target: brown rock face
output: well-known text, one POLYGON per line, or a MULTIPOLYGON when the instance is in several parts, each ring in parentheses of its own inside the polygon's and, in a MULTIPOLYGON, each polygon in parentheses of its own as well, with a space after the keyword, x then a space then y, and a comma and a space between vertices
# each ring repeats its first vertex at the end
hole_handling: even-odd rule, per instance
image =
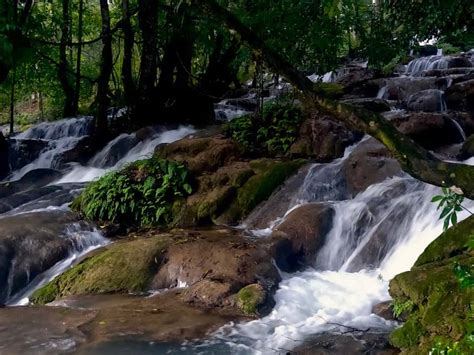
POLYGON ((390 120, 401 133, 405 134, 426 148, 431 149, 443 146, 462 142, 463 138, 459 129, 454 121, 461 121, 460 125, 470 129, 470 121, 467 115, 455 113, 415 112, 389 118, 390 120))
POLYGON ((402 172, 400 165, 395 159, 391 157, 387 149, 380 143, 372 138, 370 138, 357 146, 348 158, 344 161, 342 169, 347 184, 348 192, 354 196, 358 193, 363 191, 371 185, 382 181, 389 177, 400 176, 402 172))
POLYGON ((446 100, 448 109, 453 110, 467 111, 474 112, 474 79, 462 82, 453 85, 447 89, 446 94, 446 100))
POLYGON ((362 135, 349 131, 344 125, 327 117, 307 119, 301 126, 299 137, 295 143, 290 147, 290 155, 297 157, 311 157, 320 162, 328 162, 343 155, 345 148, 357 141, 362 135))
MULTIPOLYGON (((151 287, 157 289, 165 288, 183 282, 189 285, 193 285, 201 280, 205 280, 223 284, 235 293, 246 285, 259 282, 264 284, 268 290, 274 290, 280 280, 278 272, 271 262, 271 258, 265 250, 253 242, 243 237, 239 233, 226 230, 218 230, 213 232, 202 234, 198 233, 192 234, 187 238, 170 246, 165 253, 163 264, 153 279, 151 287)), ((218 288, 214 283, 220 294, 224 288, 221 284, 218 288)))
POLYGON ((391 301, 386 301, 377 304, 373 306, 372 310, 372 314, 373 313, 387 320, 395 320, 395 319, 392 312, 391 305, 391 301))
POLYGON ((189 137, 167 145, 158 146, 155 153, 161 158, 185 162, 192 173, 199 175, 205 172, 212 172, 225 165, 238 159, 240 155, 239 150, 236 144, 220 135, 212 137, 195 138, 189 137))
POLYGON ((35 276, 51 267, 59 261, 65 258, 73 245, 73 240, 61 237, 67 224, 78 221, 72 213, 56 212, 47 213, 32 213, 14 216, 8 216, 0 219, 0 304, 4 302, 10 297, 27 285, 35 276), (40 230, 37 225, 41 225, 40 230))
POLYGON ((314 264, 316 254, 325 242, 325 237, 332 227, 332 219, 334 215, 334 211, 330 205, 322 203, 313 203, 304 205, 292 211, 286 218, 284 222, 277 227, 272 237, 275 241, 272 247, 274 258, 279 268, 287 272, 291 272, 308 266, 314 264))

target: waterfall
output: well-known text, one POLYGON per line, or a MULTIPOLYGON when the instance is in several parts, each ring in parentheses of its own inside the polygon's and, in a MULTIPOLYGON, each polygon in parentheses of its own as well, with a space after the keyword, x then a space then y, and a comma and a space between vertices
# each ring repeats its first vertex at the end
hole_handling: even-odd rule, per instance
POLYGON ((76 118, 71 118, 50 122, 44 122, 34 126, 14 137, 18 139, 36 139, 57 140, 66 137, 81 137, 89 134, 92 127, 92 117, 80 117, 76 118))
POLYGON ((28 285, 28 286, 10 298, 7 303, 8 306, 16 306, 27 305, 29 302, 29 297, 38 289, 45 285, 57 276, 67 270, 75 262, 91 251, 100 247, 104 246, 109 243, 96 229, 84 229, 84 226, 80 223, 73 223, 66 227, 62 236, 60 237, 70 239, 73 245, 67 258, 59 262, 51 268, 35 277, 28 285))
POLYGON ((418 58, 411 61, 408 65, 406 71, 405 75, 416 76, 420 76, 424 71, 436 69, 447 69, 449 62, 449 58, 441 55, 433 55, 435 56, 424 57, 418 58))
POLYGON ((157 133, 145 140, 139 141, 129 149, 122 150, 122 155, 114 157, 116 161, 111 167, 107 162, 108 157, 115 154, 113 152, 118 150, 117 147, 125 142, 135 141, 135 134, 129 135, 125 134, 118 137, 112 141, 92 158, 87 166, 76 164, 70 172, 60 179, 57 183, 86 182, 91 181, 101 176, 110 171, 117 170, 129 163, 140 159, 144 159, 150 157, 156 147, 160 144, 173 142, 193 133, 197 131, 191 126, 180 126, 179 128, 172 130, 157 133))
POLYGON ((455 126, 459 133, 460 137, 461 137, 463 142, 467 139, 466 135, 462 127, 461 126, 455 119, 451 118, 450 119, 450 120, 454 126, 455 126))
MULTIPOLYGON (((315 267, 292 274, 282 273, 283 279, 275 296, 276 305, 271 313, 264 318, 244 323, 227 325, 216 332, 213 345, 226 343, 233 353, 246 354, 251 353, 262 354, 287 351, 301 344, 307 337, 319 333, 344 331, 344 326, 386 332, 394 328, 397 323, 380 318, 371 312, 375 304, 391 299, 388 293, 388 281, 397 274, 409 270, 423 250, 442 232, 442 222, 435 204, 431 203, 432 196, 439 193, 440 189, 420 182, 408 176, 391 178, 372 186, 352 199, 344 199, 344 193, 336 193, 331 190, 340 190, 340 184, 333 180, 335 172, 340 171, 340 165, 345 157, 328 164, 317 164, 308 174, 307 179, 290 209, 294 208, 297 202, 319 200, 331 204, 335 211, 332 229, 326 237, 326 242, 315 258, 315 267)), ((465 206, 472 209, 474 202, 467 202, 465 206)), ((463 212, 458 216, 462 219, 467 217, 467 213, 463 212)), ((474 159, 470 159, 466 164, 474 164, 474 159)))
POLYGON ((54 164, 55 159, 63 153, 75 147, 81 138, 89 134, 92 127, 92 117, 79 117, 60 120, 52 122, 44 122, 30 128, 24 132, 15 136, 17 143, 22 140, 27 139, 40 139, 46 141, 47 145, 35 160, 12 173, 8 180, 17 180, 24 176, 27 172, 37 169, 44 168, 52 168, 54 164))

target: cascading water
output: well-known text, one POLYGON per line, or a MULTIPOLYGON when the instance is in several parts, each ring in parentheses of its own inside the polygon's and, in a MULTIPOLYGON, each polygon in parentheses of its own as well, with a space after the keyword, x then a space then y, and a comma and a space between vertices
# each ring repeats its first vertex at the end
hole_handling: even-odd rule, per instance
POLYGON ((406 75, 416 76, 420 76, 424 71, 436 69, 448 69, 449 60, 441 55, 433 55, 435 56, 424 57, 418 58, 411 61, 408 65, 406 71, 406 75))
POLYGON ((16 180, 20 178, 30 171, 41 168, 50 168, 54 165, 55 158, 66 151, 75 147, 81 138, 89 134, 92 126, 92 117, 79 117, 50 122, 41 123, 14 137, 18 141, 32 139, 39 139, 47 141, 47 145, 35 160, 12 173, 8 180, 16 180))
POLYGON ((29 297, 38 289, 46 284, 57 276, 65 271, 76 261, 93 250, 106 245, 110 242, 100 234, 100 232, 93 228, 89 230, 79 223, 72 223, 66 227, 61 238, 66 238, 72 241, 72 247, 67 258, 57 263, 51 268, 37 276, 29 283, 27 287, 11 297, 7 302, 7 305, 12 306, 16 306, 27 305, 29 302, 29 297))
MULTIPOLYGON (((409 270, 423 250, 442 232, 442 221, 438 220, 439 212, 431 201, 432 196, 439 193, 439 188, 422 183, 408 176, 392 178, 372 186, 352 199, 345 199, 344 187, 338 182, 331 183, 342 162, 348 157, 343 158, 329 164, 315 165, 311 171, 289 210, 303 203, 318 201, 329 202, 335 211, 332 228, 326 238, 326 243, 315 257, 314 268, 293 274, 282 274, 283 279, 275 296, 276 304, 272 312, 264 318, 246 323, 226 325, 216 333, 212 346, 228 346, 233 353, 253 353, 262 354, 287 351, 301 344, 311 335, 328 332, 340 332, 350 327, 361 329, 370 329, 374 332, 386 332, 396 326, 395 322, 387 321, 372 313, 372 307, 376 304, 390 299, 388 292, 388 281, 399 273, 409 270)), ((461 212, 460 219, 467 217, 466 212, 461 212)), ((470 159, 466 164, 474 164, 474 159, 470 159)), ((474 203, 465 206, 471 209, 474 203)))
MULTIPOLYGON (((196 131, 190 126, 182 126, 176 129, 164 131, 155 131, 147 138, 140 140, 136 134, 122 134, 112 141, 85 166, 77 164, 71 171, 54 183, 47 187, 48 191, 46 195, 42 195, 38 198, 31 194, 32 198, 9 196, 14 198, 18 198, 21 204, 0 216, 0 224, 3 218, 15 218, 22 216, 38 223, 38 229, 43 229, 42 224, 45 218, 51 231, 51 225, 55 228, 62 228, 60 232, 47 234, 48 238, 64 239, 65 243, 57 242, 62 245, 68 245, 68 254, 65 259, 59 261, 53 266, 30 280, 28 261, 23 265, 27 273, 27 286, 19 291, 11 292, 7 290, 11 288, 13 281, 7 281, 6 300, 7 305, 23 305, 28 303, 28 297, 36 290, 70 267, 73 263, 92 250, 105 245, 109 242, 95 229, 86 223, 70 223, 62 227, 61 221, 56 221, 56 216, 71 216, 68 205, 72 199, 83 187, 82 182, 90 181, 109 171, 121 168, 124 164, 148 157, 159 144, 172 142, 196 131)), ((49 168, 53 167, 55 157, 67 150, 73 148, 81 138, 90 133, 91 119, 84 117, 63 120, 50 123, 43 123, 31 128, 27 131, 16 136, 17 141, 38 139, 47 140, 47 147, 39 155, 37 159, 12 174, 11 178, 21 178, 25 173, 38 168, 49 168)), ((30 230, 32 226, 28 226, 28 230, 18 229, 14 232, 19 234, 17 248, 22 248, 22 240, 24 235, 31 239, 31 243, 35 243, 35 238, 30 230)), ((17 271, 12 267, 8 270, 10 280, 17 276, 17 271)))
POLYGON ((179 128, 154 134, 149 138, 142 141, 137 141, 134 134, 127 134, 121 135, 112 141, 91 159, 90 163, 86 166, 77 164, 74 168, 56 183, 87 182, 101 176, 109 171, 118 170, 126 164, 140 159, 144 159, 150 156, 153 152, 156 146, 160 144, 173 142, 193 133, 197 131, 192 126, 180 126, 179 128), (130 141, 137 143, 130 148, 122 151, 122 155, 114 158, 115 163, 111 166, 108 164, 110 156, 114 156, 113 152, 118 151, 117 146, 130 141))

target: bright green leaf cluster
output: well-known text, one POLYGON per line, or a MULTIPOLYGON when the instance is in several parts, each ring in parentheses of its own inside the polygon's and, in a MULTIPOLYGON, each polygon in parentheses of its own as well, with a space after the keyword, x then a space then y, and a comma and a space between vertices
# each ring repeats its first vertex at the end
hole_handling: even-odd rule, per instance
POLYGON ((86 218, 92 220, 144 226, 149 225, 157 225, 169 223, 171 216, 171 205, 176 198, 188 196, 192 191, 188 170, 180 163, 154 158, 134 162, 127 166, 122 171, 109 173, 89 185, 73 204, 72 208, 78 210, 86 218))
POLYGON ((404 301, 394 300, 391 305, 393 314, 396 318, 399 318, 402 314, 406 313, 410 313, 413 309, 415 305, 413 301, 412 300, 408 300, 404 301))
POLYGON ((303 116, 301 110, 290 102, 286 100, 277 100, 265 104, 261 117, 255 116, 245 116, 232 120, 229 126, 229 135, 246 151, 251 153, 262 152, 273 156, 286 153, 297 138, 299 128, 303 116))
POLYGON ((444 222, 443 229, 448 230, 450 223, 454 226, 457 222, 457 213, 462 211, 462 203, 465 197, 462 195, 462 191, 454 191, 454 189, 443 188, 442 190, 443 194, 434 196, 431 201, 434 202, 438 202, 438 209, 443 208, 439 218, 442 219, 444 218, 444 222))

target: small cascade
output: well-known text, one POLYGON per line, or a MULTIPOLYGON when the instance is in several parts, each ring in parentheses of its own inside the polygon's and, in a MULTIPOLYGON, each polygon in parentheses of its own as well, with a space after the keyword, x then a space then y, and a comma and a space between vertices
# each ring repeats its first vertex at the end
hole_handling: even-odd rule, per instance
POLYGON ((331 71, 322 75, 314 74, 308 76, 308 80, 309 79, 313 82, 317 82, 330 83, 335 81, 337 77, 337 73, 333 71, 331 71))
POLYGON ((29 297, 38 289, 45 285, 59 275, 64 272, 83 256, 95 249, 104 246, 110 242, 100 234, 97 230, 86 227, 86 229, 82 223, 74 223, 66 227, 61 238, 66 238, 72 241, 72 247, 68 257, 58 263, 48 270, 37 276, 30 282, 26 288, 14 295, 7 301, 7 305, 12 306, 16 306, 27 305, 29 302, 29 297))
POLYGON ((405 74, 411 76, 420 76, 423 72, 427 70, 440 69, 447 69, 449 62, 449 58, 441 55, 433 55, 435 56, 424 57, 418 58, 411 61, 408 65, 405 74))
POLYGON ((18 139, 35 139, 58 140, 67 137, 81 137, 89 134, 92 127, 92 117, 80 117, 76 118, 71 118, 50 122, 44 122, 34 126, 14 137, 18 139))
POLYGON ((463 129, 459 123, 454 119, 453 118, 449 118, 453 125, 455 126, 459 133, 460 137, 461 137, 463 142, 467 139, 466 135, 463 129))
POLYGON ((193 133, 197 131, 191 126, 180 126, 179 128, 172 130, 157 133, 149 138, 141 141, 137 140, 135 134, 130 135, 126 134, 121 135, 112 141, 98 153, 91 160, 87 166, 76 164, 70 172, 60 179, 57 183, 63 183, 86 182, 91 181, 101 176, 110 171, 119 169, 128 163, 138 160, 147 158, 153 153, 155 148, 160 144, 173 142, 193 133), (123 149, 122 143, 133 147, 127 149, 123 149))
MULTIPOLYGON (((332 229, 325 239, 326 243, 315 257, 315 268, 291 274, 282 274, 283 279, 275 296, 276 304, 272 312, 266 317, 249 322, 225 326, 215 333, 215 338, 208 346, 216 347, 225 344, 236 354, 284 352, 296 347, 312 335, 327 332, 344 332, 349 327, 360 329, 370 328, 373 332, 387 332, 395 327, 395 323, 381 318, 372 313, 372 307, 376 304, 390 299, 387 282, 397 274, 409 270, 423 250, 442 232, 442 225, 436 205, 431 202, 432 196, 439 193, 439 188, 418 181, 408 176, 392 178, 372 186, 352 199, 344 199, 344 193, 332 193, 331 190, 341 190, 341 184, 329 184, 340 169, 342 158, 329 164, 315 165, 308 174, 307 180, 299 192, 297 201, 329 201, 335 212, 332 229)), ((466 208, 474 208, 474 201, 466 202, 466 208)), ((458 217, 462 219, 467 218, 467 212, 461 212, 458 217)), ((474 164, 472 159, 465 164, 474 164)))
POLYGON ((18 146, 22 140, 43 140, 46 144, 36 159, 18 170, 14 171, 8 180, 18 180, 28 172, 32 170, 43 168, 52 168, 56 159, 63 153, 75 147, 81 138, 89 134, 92 127, 92 117, 79 117, 75 118, 65 119, 52 122, 44 122, 32 127, 24 132, 15 136, 16 142, 13 147, 18 146))

